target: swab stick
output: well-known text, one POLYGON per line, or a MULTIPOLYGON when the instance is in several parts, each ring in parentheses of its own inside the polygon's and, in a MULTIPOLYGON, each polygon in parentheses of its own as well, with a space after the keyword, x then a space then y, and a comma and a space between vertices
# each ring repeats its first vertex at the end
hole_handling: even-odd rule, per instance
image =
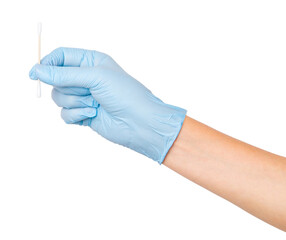
MULTIPOLYGON (((41 37, 42 25, 39 21, 38 26, 38 64, 40 64, 41 56, 41 37)), ((41 96, 41 83, 39 79, 37 81, 37 97, 40 98, 41 96)))

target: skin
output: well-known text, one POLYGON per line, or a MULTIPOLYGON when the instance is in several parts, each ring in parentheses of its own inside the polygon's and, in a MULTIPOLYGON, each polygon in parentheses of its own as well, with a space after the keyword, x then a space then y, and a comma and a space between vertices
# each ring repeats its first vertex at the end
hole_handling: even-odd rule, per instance
POLYGON ((286 158, 268 152, 235 139, 217 131, 187 116, 186 116, 181 130, 176 140, 167 155, 163 163, 164 165, 190 180, 229 201, 253 215, 270 224, 286 232, 286 158))

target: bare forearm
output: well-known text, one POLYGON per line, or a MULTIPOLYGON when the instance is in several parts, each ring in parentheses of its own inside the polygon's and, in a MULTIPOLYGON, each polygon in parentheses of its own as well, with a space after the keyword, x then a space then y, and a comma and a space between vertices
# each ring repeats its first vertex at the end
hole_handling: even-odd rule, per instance
POLYGON ((221 133, 207 126, 188 117, 186 118, 180 133, 166 157, 163 164, 194 182, 228 200, 257 217, 285 231, 286 231, 286 158, 267 152, 237 140, 221 133))

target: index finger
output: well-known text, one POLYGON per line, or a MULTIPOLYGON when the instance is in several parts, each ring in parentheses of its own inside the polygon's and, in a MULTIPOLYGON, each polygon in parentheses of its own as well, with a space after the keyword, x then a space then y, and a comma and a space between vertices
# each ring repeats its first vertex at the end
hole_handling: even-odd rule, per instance
POLYGON ((90 50, 75 48, 69 48, 61 47, 54 50, 49 54, 44 57, 41 61, 41 64, 45 65, 56 66, 68 66, 75 67, 90 66, 88 67, 97 66, 107 55, 105 54, 94 50, 90 50))
POLYGON ((32 80, 36 80, 38 79, 47 84, 52 85, 58 87, 72 87, 89 88, 93 86, 98 80, 100 70, 96 67, 71 67, 49 66, 41 64, 37 64, 30 70, 29 75, 32 80))

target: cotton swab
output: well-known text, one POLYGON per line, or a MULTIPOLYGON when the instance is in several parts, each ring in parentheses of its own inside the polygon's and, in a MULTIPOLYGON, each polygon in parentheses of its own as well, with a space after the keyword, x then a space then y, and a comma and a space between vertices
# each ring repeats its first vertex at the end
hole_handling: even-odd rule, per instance
MULTIPOLYGON (((42 25, 40 21, 38 24, 38 64, 40 64, 41 56, 41 39, 42 25)), ((37 81, 37 97, 40 98, 41 96, 41 83, 39 79, 37 81)))

